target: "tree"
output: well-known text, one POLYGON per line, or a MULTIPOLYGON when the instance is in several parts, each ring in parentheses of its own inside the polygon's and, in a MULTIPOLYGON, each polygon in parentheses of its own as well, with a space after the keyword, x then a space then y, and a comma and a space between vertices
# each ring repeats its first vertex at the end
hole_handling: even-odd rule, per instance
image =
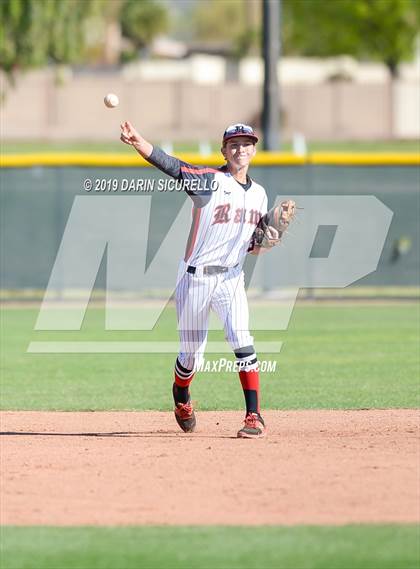
POLYGON ((166 10, 152 0, 0 0, 0 68, 13 80, 13 71, 42 66, 50 63, 69 64, 86 63, 91 57, 98 59, 98 50, 92 49, 92 42, 103 44, 106 27, 113 23, 119 26, 121 21, 124 34, 138 46, 146 45, 159 33, 165 30, 167 25, 166 10))
POLYGON ((137 49, 147 46, 157 35, 166 31, 169 23, 166 9, 161 5, 152 0, 125 0, 122 7, 120 16, 123 36, 131 40, 137 49))
POLYGON ((0 4, 0 66, 9 75, 16 69, 24 69, 44 65, 50 61, 61 63, 78 63, 84 58, 87 41, 88 31, 85 24, 89 17, 95 15, 100 11, 102 4, 101 0, 3 0, 0 4))
POLYGON ((195 40, 205 43, 216 45, 227 49, 236 57, 242 57, 254 49, 259 50, 260 46, 261 14, 260 0, 202 0, 195 5, 192 18, 195 40))
POLYGON ((392 77, 397 77, 399 64, 403 61, 412 58, 414 51, 416 38, 419 32, 419 5, 417 0, 283 0, 283 49, 286 54, 297 54, 311 56, 328 56, 344 54, 382 61, 388 68, 392 77))
POLYGON ((34 65, 38 65, 44 62, 48 44, 48 34, 44 32, 47 22, 44 6, 34 0, 11 0, 0 3, 0 66, 6 73, 10 73, 16 67, 24 68, 34 65))

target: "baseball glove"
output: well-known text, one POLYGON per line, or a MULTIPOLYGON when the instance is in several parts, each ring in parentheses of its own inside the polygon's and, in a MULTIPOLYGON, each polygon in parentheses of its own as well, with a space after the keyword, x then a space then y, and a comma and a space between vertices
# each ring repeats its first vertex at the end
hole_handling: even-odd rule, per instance
POLYGON ((262 217, 253 234, 253 245, 262 248, 267 249, 277 245, 288 228, 295 215, 296 205, 293 200, 287 200, 274 207, 270 210, 262 217))

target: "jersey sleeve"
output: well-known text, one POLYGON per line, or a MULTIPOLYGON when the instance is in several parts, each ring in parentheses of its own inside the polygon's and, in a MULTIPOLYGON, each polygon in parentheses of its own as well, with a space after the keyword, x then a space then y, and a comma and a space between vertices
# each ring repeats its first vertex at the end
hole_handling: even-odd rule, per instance
POLYGON ((214 182, 218 169, 210 167, 193 165, 166 154, 160 147, 154 147, 152 153, 148 159, 150 163, 168 175, 182 182, 184 190, 192 199, 195 206, 200 208, 205 206, 210 200, 213 192, 216 188, 214 182))
POLYGON ((166 174, 174 178, 179 179, 180 173, 180 169, 181 161, 175 157, 171 156, 164 152, 161 148, 154 146, 151 155, 147 159, 148 162, 162 171, 166 174))

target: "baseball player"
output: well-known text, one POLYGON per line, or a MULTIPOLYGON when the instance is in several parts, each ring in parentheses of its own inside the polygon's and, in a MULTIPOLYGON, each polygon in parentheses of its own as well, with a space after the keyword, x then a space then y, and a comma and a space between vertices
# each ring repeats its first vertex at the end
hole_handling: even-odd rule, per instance
MULTIPOLYGON (((192 200, 192 222, 184 256, 180 263, 175 295, 180 343, 180 350, 175 363, 173 390, 176 421, 184 432, 193 432, 197 423, 190 397, 190 386, 196 370, 203 358, 208 333, 209 313, 212 308, 223 322, 225 335, 236 357, 238 371, 245 398, 246 412, 244 425, 236 435, 241 438, 259 438, 265 435, 266 428, 260 412, 258 363, 249 329, 248 303, 245 291, 242 265, 248 252, 258 254, 262 249, 251 243, 254 231, 261 218, 267 211, 267 197, 264 188, 248 177, 248 167, 256 152, 257 137, 251 127, 243 124, 228 126, 223 135, 221 151, 226 161, 225 165, 219 168, 191 165, 169 155, 143 138, 128 121, 121 124, 121 141, 134 147, 143 158, 166 174, 184 183, 185 190, 192 200)), ((273 232, 272 236, 274 240, 279 236, 273 232)))

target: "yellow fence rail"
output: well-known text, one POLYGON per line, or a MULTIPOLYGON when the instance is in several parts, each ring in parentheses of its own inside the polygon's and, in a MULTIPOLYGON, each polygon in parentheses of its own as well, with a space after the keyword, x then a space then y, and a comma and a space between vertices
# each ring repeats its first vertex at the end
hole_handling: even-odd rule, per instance
MULTIPOLYGON (((313 153, 303 156, 299 156, 291 153, 259 152, 253 160, 252 166, 284 166, 307 165, 311 164, 320 165, 390 166, 399 165, 405 165, 416 166, 420 165, 420 153, 313 153)), ((0 168, 21 168, 37 166, 63 167, 72 166, 113 167, 147 167, 151 165, 138 155, 133 152, 132 154, 100 153, 45 153, 23 154, 4 154, 0 156, 0 168)), ((215 166, 223 165, 223 157, 219 154, 212 154, 205 156, 195 153, 181 153, 176 156, 186 162, 194 164, 203 164, 215 166)))

